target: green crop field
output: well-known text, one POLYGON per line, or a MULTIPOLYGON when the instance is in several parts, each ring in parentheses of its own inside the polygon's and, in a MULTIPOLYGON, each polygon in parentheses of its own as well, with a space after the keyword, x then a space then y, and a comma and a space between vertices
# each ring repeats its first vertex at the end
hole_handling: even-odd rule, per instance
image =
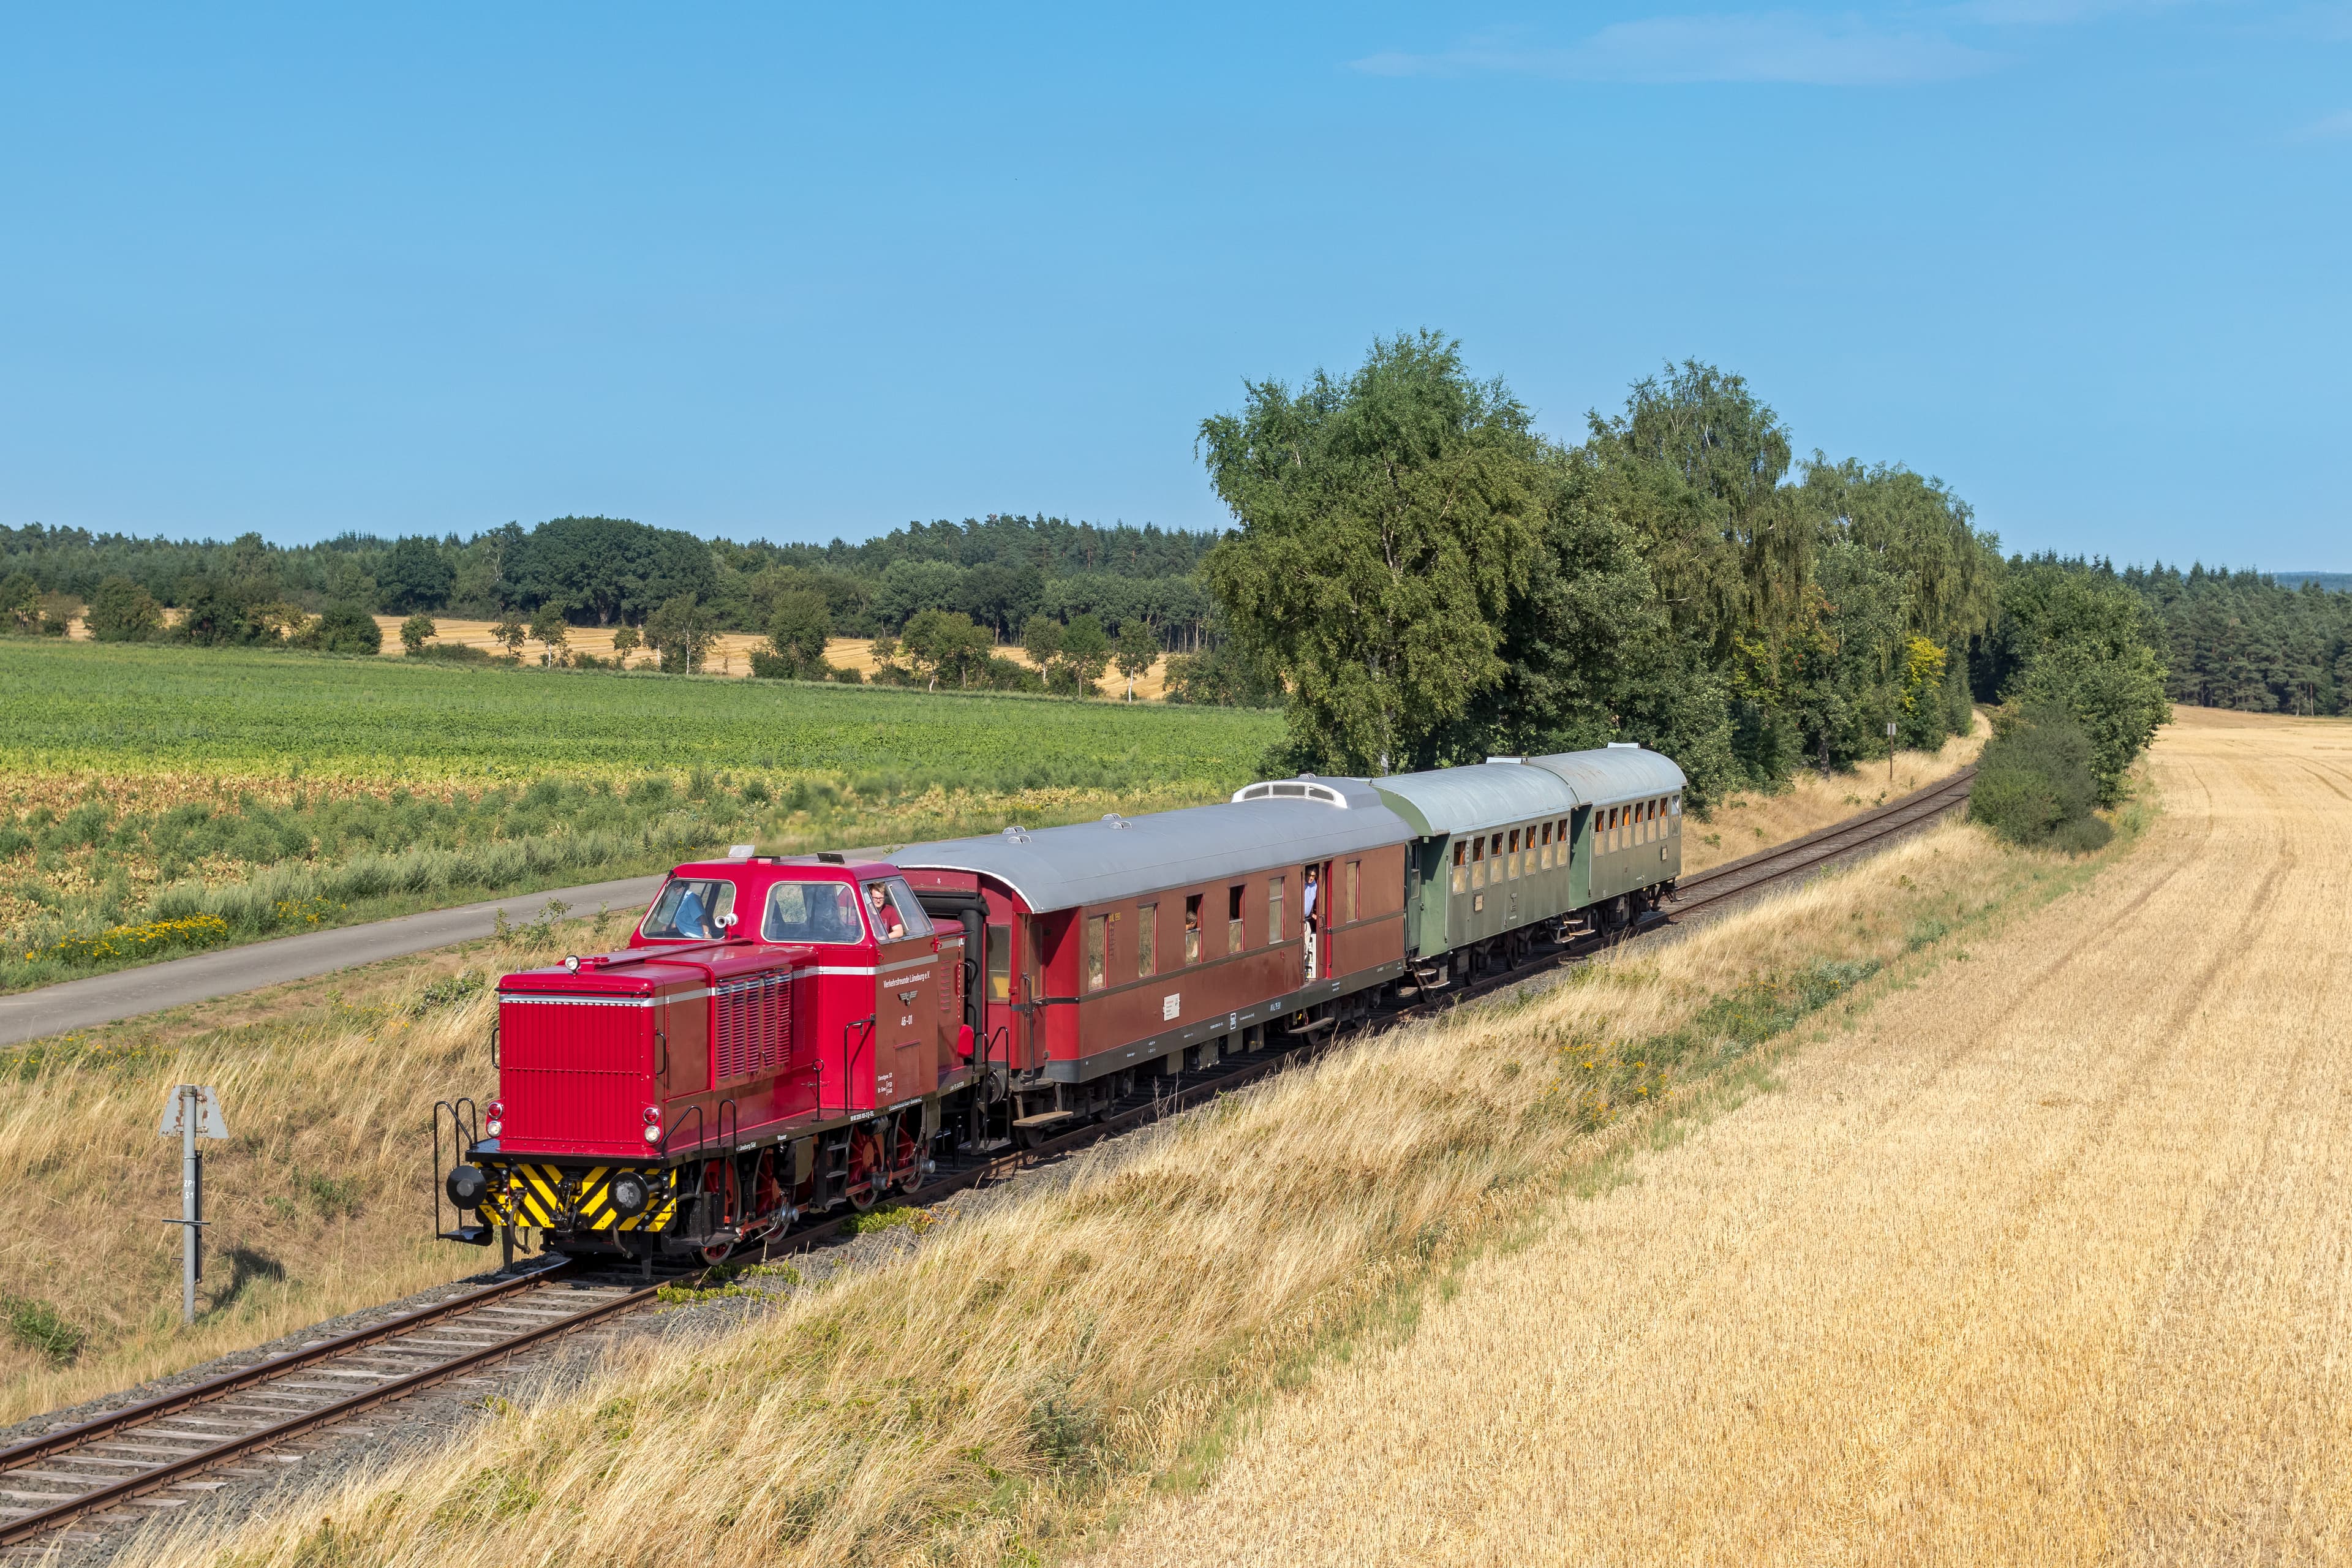
POLYGON ((290 767, 319 776, 412 782, 745 767, 848 775, 885 769, 991 789, 1136 782, 1229 788, 1244 780, 1282 729, 1277 715, 1258 711, 709 679, 439 666, 425 662, 27 640, 0 641, 0 768, 39 773, 207 773, 284 777, 290 767))
POLYGON ((610 673, 502 669, 294 654, 0 640, 0 991, 227 942, 659 868, 742 840, 785 851, 901 843, 1216 800, 1252 776, 1282 722, 1265 712, 610 673))

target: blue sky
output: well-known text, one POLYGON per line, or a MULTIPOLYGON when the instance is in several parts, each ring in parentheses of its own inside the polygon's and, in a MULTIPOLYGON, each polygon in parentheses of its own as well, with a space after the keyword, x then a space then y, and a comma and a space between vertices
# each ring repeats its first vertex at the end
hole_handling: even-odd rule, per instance
POLYGON ((750 538, 861 537, 911 519, 1015 510, 1191 527, 1223 521, 1192 447, 1199 419, 1238 404, 1242 380, 1350 367, 1375 334, 1436 326, 1566 437, 1665 360, 1696 355, 1745 374, 1810 450, 1904 462, 1950 481, 2012 548, 2352 570, 2346 430, 2352 303, 2352 5, 2000 0, 1861 8, 1439 7, 33 7, 0 9, 0 520, 186 534, 452 531, 578 510, 750 538))

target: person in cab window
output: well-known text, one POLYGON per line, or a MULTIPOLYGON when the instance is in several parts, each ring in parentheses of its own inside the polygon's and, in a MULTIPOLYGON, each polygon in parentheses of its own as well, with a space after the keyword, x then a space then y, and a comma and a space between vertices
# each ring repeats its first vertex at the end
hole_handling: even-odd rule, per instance
POLYGON ((878 882, 868 885, 868 901, 873 912, 875 929, 880 941, 902 940, 907 934, 905 925, 897 914, 884 885, 878 882))

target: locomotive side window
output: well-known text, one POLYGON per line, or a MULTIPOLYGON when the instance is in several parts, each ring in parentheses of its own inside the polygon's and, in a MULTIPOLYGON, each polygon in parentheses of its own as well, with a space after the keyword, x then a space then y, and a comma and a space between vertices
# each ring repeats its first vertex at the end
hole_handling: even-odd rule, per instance
POLYGON ((864 884, 873 918, 874 928, 878 938, 894 941, 913 938, 925 938, 934 935, 932 924, 904 879, 893 876, 864 884))
POLYGON ((761 940, 771 942, 855 943, 864 940, 865 931, 857 910, 857 896, 847 884, 830 882, 780 882, 771 889, 761 928, 761 940))
POLYGON ((1089 918, 1085 922, 1085 984, 1087 991, 1098 991, 1104 988, 1106 976, 1108 917, 1097 915, 1089 918))
POLYGON ((1265 941, 1270 945, 1282 942, 1284 931, 1286 879, 1283 876, 1268 879, 1268 914, 1265 941))
POLYGON ((723 917, 731 912, 736 894, 735 883, 724 879, 678 879, 667 882, 640 930, 646 939, 715 940, 725 933, 723 917))
POLYGON ((1468 847, 1464 841, 1458 839, 1453 844, 1451 891, 1457 894, 1465 892, 1467 887, 1467 868, 1466 865, 1468 847))
POLYGON ((1244 949, 1244 927, 1243 906, 1245 885, 1232 885, 1228 891, 1228 953, 1238 953, 1244 949))
POLYGON ((1157 904, 1143 904, 1137 910, 1137 974, 1139 978, 1148 978, 1156 973, 1156 948, 1157 904))
POLYGON ((1185 962, 1188 965, 1199 963, 1202 957, 1202 895, 1196 894, 1186 897, 1185 904, 1185 962))
POLYGON ((1009 1001, 1010 984, 1011 927, 1004 924, 992 924, 986 928, 987 989, 990 999, 1001 1003, 1009 1001))

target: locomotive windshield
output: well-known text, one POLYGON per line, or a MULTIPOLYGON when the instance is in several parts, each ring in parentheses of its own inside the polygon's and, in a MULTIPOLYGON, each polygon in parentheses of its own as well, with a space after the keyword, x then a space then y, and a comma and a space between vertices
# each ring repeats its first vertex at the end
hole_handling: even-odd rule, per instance
POLYGON ((679 879, 667 882, 640 930, 647 939, 715 940, 725 933, 722 918, 731 911, 736 893, 734 882, 722 879, 679 879))
POLYGON ((888 941, 932 936, 932 924, 904 879, 893 877, 864 884, 877 937, 888 941))
POLYGON ((844 882, 780 882, 771 889, 761 930, 762 941, 776 943, 856 943, 864 940, 865 932, 858 915, 856 893, 844 882))

